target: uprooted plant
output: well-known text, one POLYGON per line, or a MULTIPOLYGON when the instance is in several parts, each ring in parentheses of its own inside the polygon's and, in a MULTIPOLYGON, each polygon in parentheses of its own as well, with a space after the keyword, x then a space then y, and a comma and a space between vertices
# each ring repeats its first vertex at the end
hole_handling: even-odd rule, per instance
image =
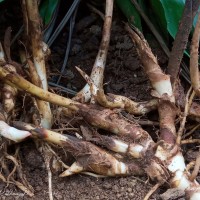
MULTIPOLYGON (((112 94, 105 94, 103 88, 103 73, 105 69, 111 29, 113 6, 113 0, 106 0, 106 10, 101 44, 90 77, 78 68, 77 68, 88 84, 72 100, 48 91, 46 73, 44 49, 45 45, 42 41, 37 1, 23 0, 22 5, 25 26, 24 41, 26 48, 23 53, 25 57, 26 69, 11 60, 9 53, 10 43, 9 31, 6 32, 4 45, 0 45, 0 79, 3 83, 3 89, 1 93, 0 122, 0 134, 8 140, 1 139, 1 168, 0 179, 5 182, 15 184, 32 197, 33 191, 23 175, 18 155, 19 145, 14 155, 9 155, 7 149, 12 142, 18 143, 27 138, 32 138, 42 150, 50 177, 50 156, 58 163, 59 171, 65 168, 60 177, 68 176, 78 173, 83 173, 95 176, 147 175, 158 184, 147 194, 146 200, 153 191, 161 185, 167 183, 169 187, 177 188, 185 191, 187 199, 199 200, 200 192, 200 185, 195 179, 197 175, 199 164, 199 158, 196 162, 192 173, 187 167, 181 149, 181 144, 189 142, 200 142, 196 140, 186 140, 187 135, 183 135, 186 119, 190 118, 199 121, 198 109, 199 105, 193 102, 194 94, 199 95, 198 49, 200 29, 200 16, 193 35, 191 47, 190 67, 192 82, 192 87, 185 96, 184 105, 180 104, 177 88, 179 81, 172 85, 169 75, 165 74, 160 67, 147 42, 137 29, 131 29, 127 24, 125 27, 136 46, 140 60, 153 88, 152 99, 148 102, 135 102, 126 97, 112 94), (61 116, 70 118, 76 115, 83 117, 87 125, 80 126, 79 137, 59 133, 51 130, 52 121, 52 113, 50 108, 52 104, 58 105, 61 116), (122 110, 132 115, 144 115, 151 111, 158 109, 160 130, 157 141, 153 140, 150 134, 140 126, 140 121, 130 121, 122 115, 122 110), (19 93, 25 93, 30 95, 32 103, 32 116, 20 116, 20 120, 16 120, 15 115, 16 103, 19 93), (62 147, 74 157, 75 161, 70 167, 63 162, 52 148, 44 142, 62 147), (11 172, 6 165, 6 160, 12 161, 13 169, 11 172), (183 112, 178 129, 176 123, 177 115, 183 112), (98 134, 98 129, 105 129, 110 136, 98 134), (17 181, 13 178, 16 172, 21 179, 17 181), (122 155, 120 159, 115 156, 116 152, 122 155), (111 133, 118 136, 114 138, 111 133)), ((51 184, 49 184, 50 196, 51 200, 51 184)))

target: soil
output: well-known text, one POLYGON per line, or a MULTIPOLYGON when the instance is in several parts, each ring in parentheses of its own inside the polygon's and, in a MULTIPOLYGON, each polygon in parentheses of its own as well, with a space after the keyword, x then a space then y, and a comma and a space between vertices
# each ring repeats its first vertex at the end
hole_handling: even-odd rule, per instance
MULTIPOLYGON (((106 93, 111 93, 123 95, 138 101, 144 101, 150 99, 151 88, 148 80, 143 71, 134 46, 124 28, 123 17, 115 7, 113 22, 111 39, 106 67, 104 81, 104 88, 106 93)), ((155 183, 149 182, 148 177, 126 177, 104 178, 96 178, 80 174, 69 177, 59 178, 57 173, 54 173, 52 178, 53 186, 53 195, 55 199, 78 200, 101 200, 105 199, 109 200, 116 199, 122 200, 127 199, 142 200, 155 183)), ((76 71, 75 66, 78 66, 88 74, 90 74, 97 53, 101 38, 103 20, 99 16, 95 15, 93 23, 88 24, 81 22, 87 19, 88 16, 94 16, 88 9, 88 13, 76 21, 74 34, 73 35, 70 54, 65 73, 65 77, 62 78, 60 84, 77 92, 82 89, 85 83, 84 79, 76 71)), ((36 148, 34 143, 30 141, 19 144, 21 147, 20 153, 22 162, 23 170, 29 182, 35 190, 34 197, 31 198, 12 185, 7 186, 0 182, 0 199, 4 199, 8 200, 15 199, 49 199, 48 194, 48 177, 43 158, 36 148)), ((50 79, 53 80, 51 73, 56 72, 61 68, 65 51, 67 34, 68 30, 66 29, 52 47, 52 55, 49 62, 50 72, 50 79)), ((151 46, 158 59, 162 67, 166 65, 167 59, 160 49, 155 40, 151 36, 151 46)), ((150 199, 161 199, 160 194, 166 190, 163 188, 157 190, 155 194, 150 199)), ((172 199, 183 199, 179 194, 172 199)), ((64 93, 63 95, 72 97, 72 95, 64 93)))

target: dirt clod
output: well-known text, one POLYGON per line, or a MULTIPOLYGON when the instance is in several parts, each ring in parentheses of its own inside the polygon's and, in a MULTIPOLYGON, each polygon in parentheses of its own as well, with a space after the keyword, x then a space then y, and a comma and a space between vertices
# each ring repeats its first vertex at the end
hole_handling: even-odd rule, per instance
POLYGON ((179 190, 175 188, 171 189, 169 189, 164 193, 160 195, 161 199, 164 200, 181 200, 183 196, 184 197, 185 196, 185 192, 183 190, 179 190))

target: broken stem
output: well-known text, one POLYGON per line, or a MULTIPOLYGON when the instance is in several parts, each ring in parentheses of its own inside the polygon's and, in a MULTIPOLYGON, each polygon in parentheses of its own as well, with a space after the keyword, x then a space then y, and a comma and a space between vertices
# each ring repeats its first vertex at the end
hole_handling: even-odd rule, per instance
MULTIPOLYGON (((95 85, 98 89, 103 87, 103 75, 106 63, 107 56, 110 39, 111 29, 112 20, 113 10, 113 0, 106 0, 106 4, 105 19, 104 23, 103 30, 102 38, 98 53, 90 76, 95 85)), ((76 100, 83 102, 88 102, 90 99, 91 98, 90 87, 87 83, 85 86, 73 99, 76 100)))
POLYGON ((142 34, 137 30, 133 31, 126 23, 125 29, 129 32, 129 34, 132 40, 136 45, 137 50, 145 71, 147 75, 150 80, 152 86, 155 90, 156 92, 154 95, 160 98, 161 97, 165 94, 171 99, 169 100, 173 102, 175 101, 173 93, 169 75, 164 74, 159 65, 156 58, 153 54, 147 42, 144 38, 142 34))

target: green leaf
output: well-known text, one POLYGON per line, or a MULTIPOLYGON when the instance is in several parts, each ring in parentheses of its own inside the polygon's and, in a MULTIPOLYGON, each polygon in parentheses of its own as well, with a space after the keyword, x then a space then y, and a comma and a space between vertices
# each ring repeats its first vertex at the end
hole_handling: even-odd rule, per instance
POLYGON ((167 25, 167 30, 172 37, 175 38, 178 28, 179 22, 181 18, 185 3, 185 0, 151 0, 151 5, 154 12, 156 16, 160 21, 160 24, 164 29, 167 25))
POLYGON ((130 0, 116 0, 116 2, 118 6, 122 11, 124 15, 125 15, 128 20, 129 23, 135 26, 141 31, 142 31, 141 18, 138 12, 134 6, 131 2, 130 0))
POLYGON ((55 10, 58 3, 58 0, 43 0, 40 5, 40 14, 42 18, 45 25, 47 25, 51 20, 53 14, 55 10))
POLYGON ((4 1, 5 0, 0 0, 0 3, 4 1))
POLYGON ((150 4, 152 12, 151 15, 148 16, 151 18, 155 21, 154 24, 156 23, 159 27, 160 28, 160 32, 162 32, 164 34, 165 38, 168 38, 167 22, 166 19, 164 9, 161 3, 159 2, 161 1, 155 0, 150 0, 150 4))

